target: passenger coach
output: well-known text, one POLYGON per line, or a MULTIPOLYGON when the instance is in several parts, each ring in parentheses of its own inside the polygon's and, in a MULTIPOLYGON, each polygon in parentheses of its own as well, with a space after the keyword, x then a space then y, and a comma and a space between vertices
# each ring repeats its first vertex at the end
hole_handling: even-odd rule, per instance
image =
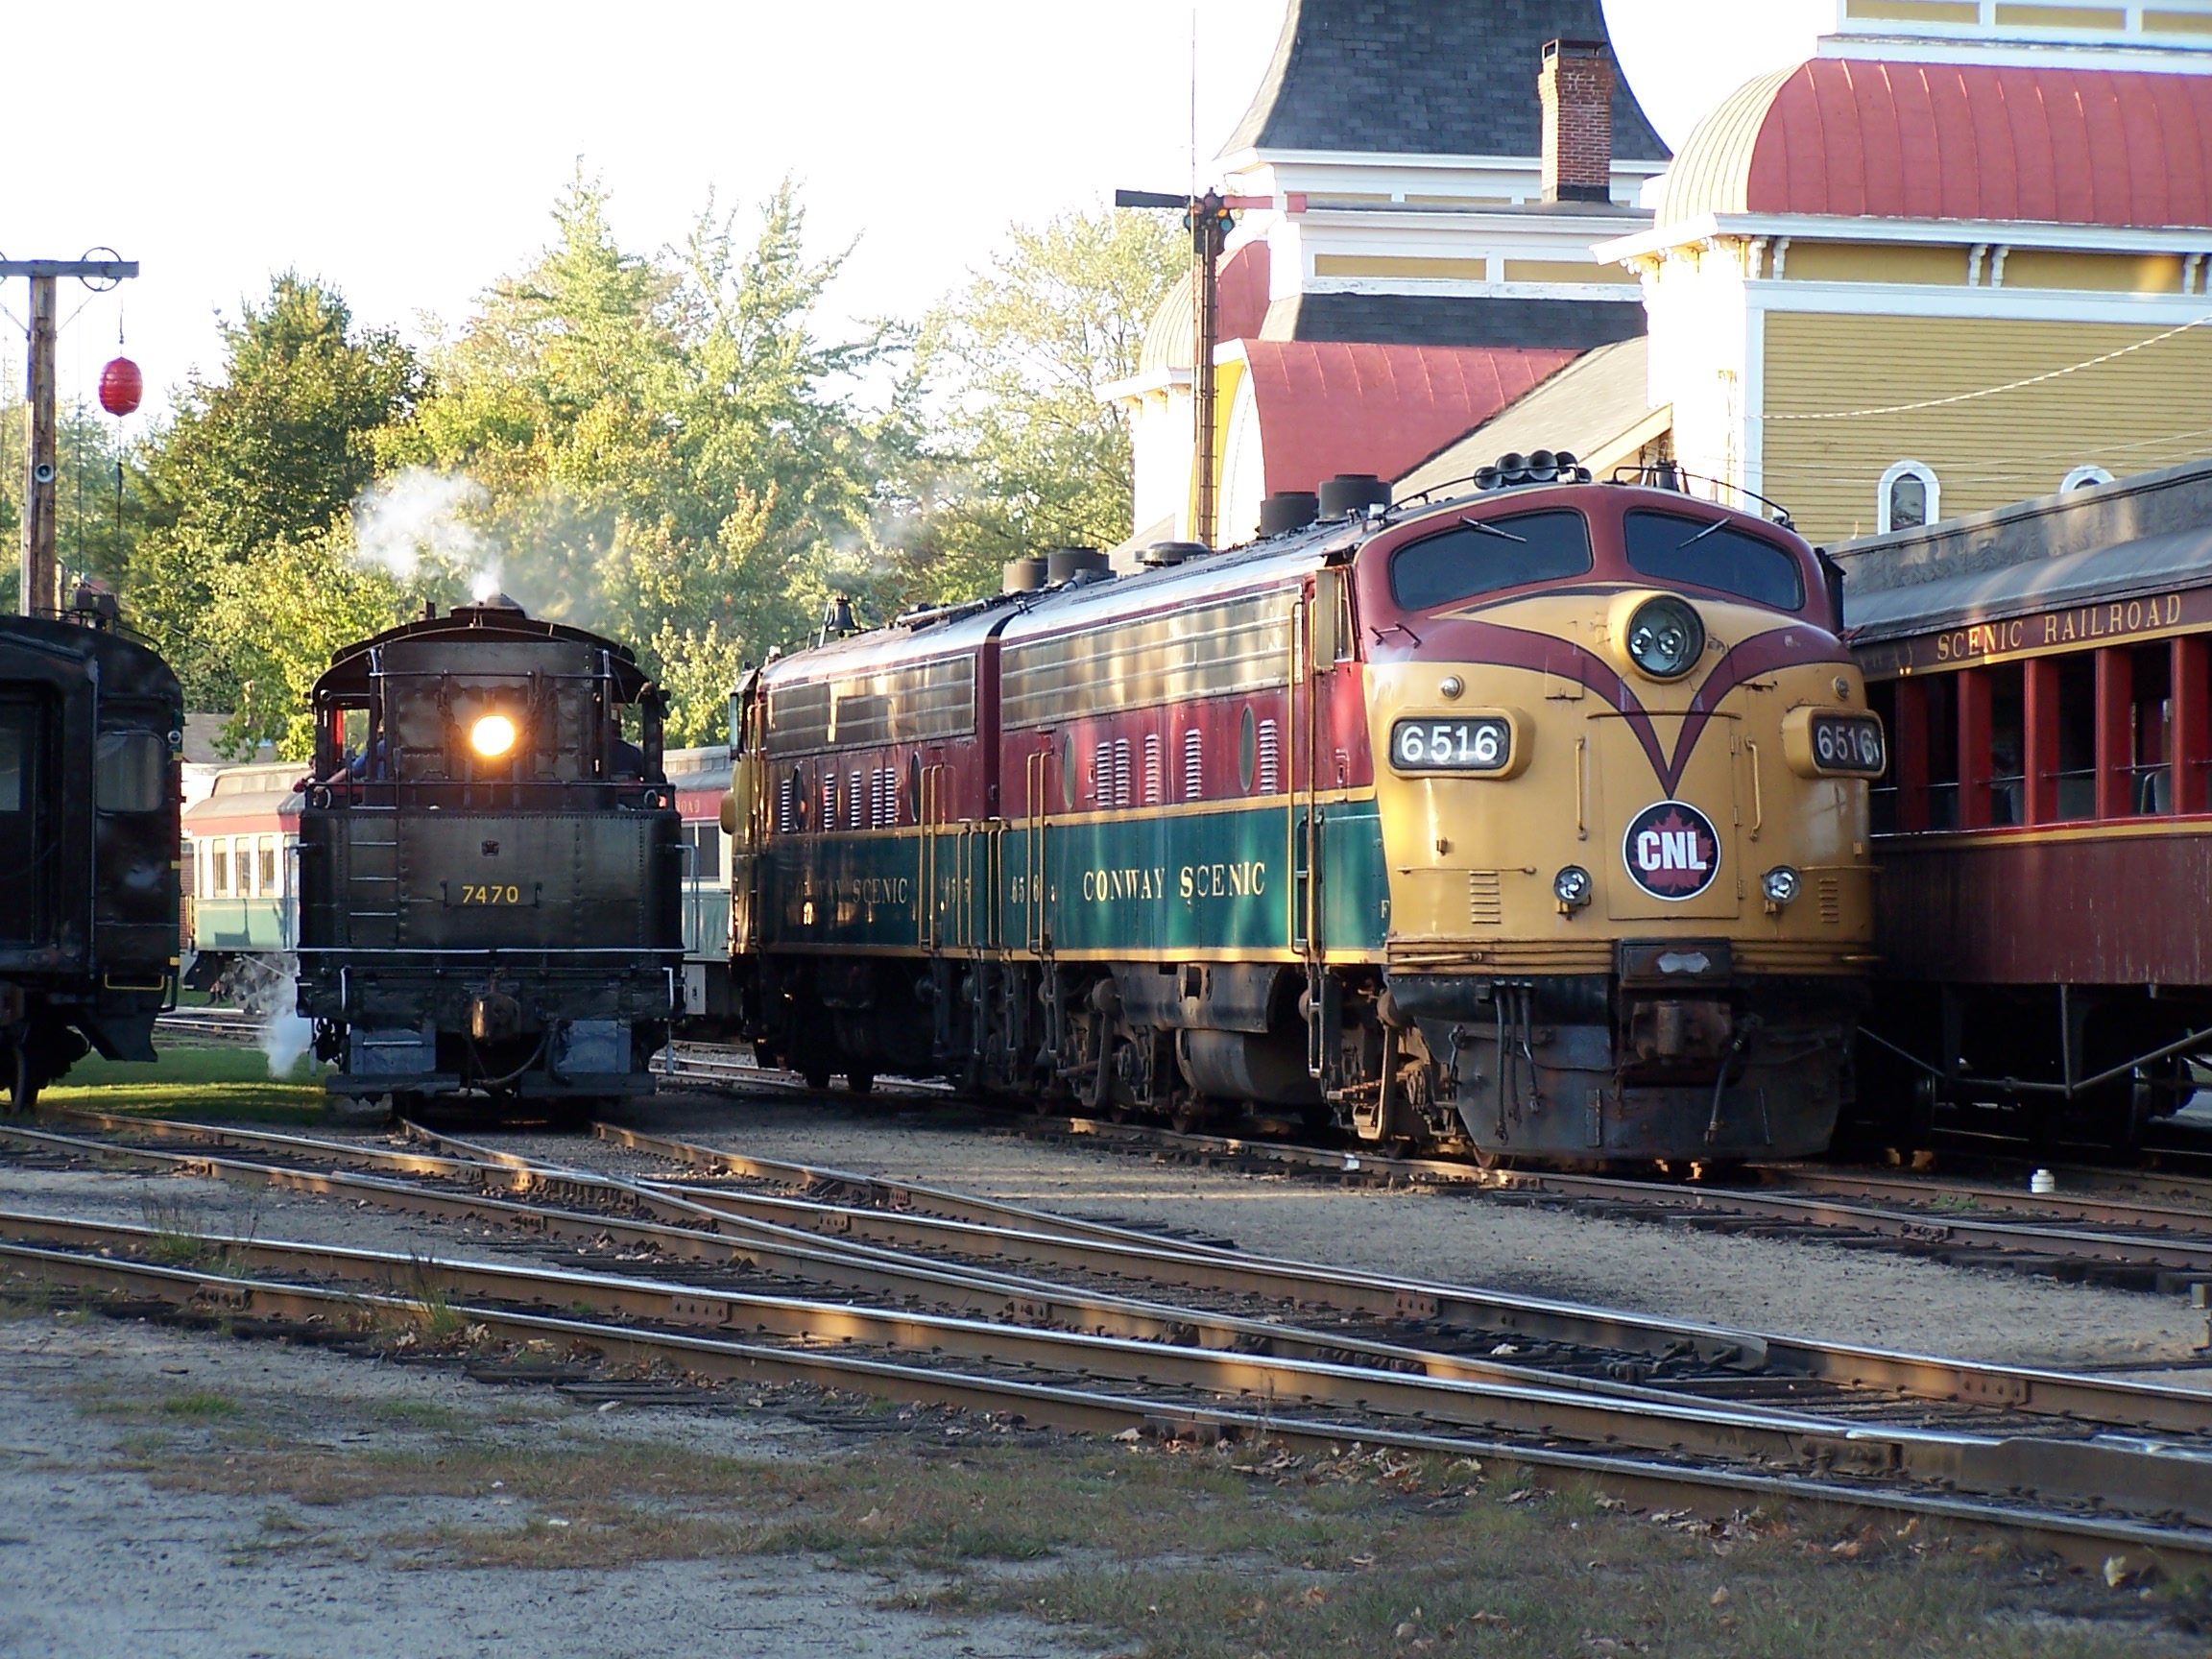
POLYGON ((1885 963, 1862 1060, 1880 1084, 1866 1099, 1894 1106, 1869 1127, 1915 1142, 1933 1129, 2128 1146, 2193 1098, 2212 1036, 2212 465, 2200 463, 1853 544, 1838 554, 1851 575, 1854 649, 1894 738, 1894 763, 1873 797, 1882 880, 1877 940, 1885 963))
POLYGON ((1546 455, 1493 471, 1460 498, 1392 510, 1341 485, 1334 517, 1215 556, 1165 547, 1144 574, 1110 580, 1094 554, 1008 572, 1022 591, 919 616, 775 662, 743 689, 730 826, 737 834, 732 935, 749 1031, 812 1078, 934 1071, 978 1090, 1196 1120, 1235 1111, 1343 1124, 1371 1140, 1469 1148, 1487 1158, 1724 1160, 1820 1150, 1850 1089, 1849 1049, 1870 963, 1866 775, 1882 770, 1884 736, 1838 635, 1837 599, 1817 559, 1788 528, 1669 490, 1600 484, 1546 455))

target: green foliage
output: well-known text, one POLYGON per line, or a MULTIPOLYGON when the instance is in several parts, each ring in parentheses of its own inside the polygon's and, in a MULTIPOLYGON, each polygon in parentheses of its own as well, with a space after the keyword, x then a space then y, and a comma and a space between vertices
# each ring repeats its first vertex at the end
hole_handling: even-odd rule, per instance
POLYGON ((236 614, 221 598, 257 588, 262 605, 277 607, 297 594, 272 585, 257 567, 280 547, 329 535, 377 470, 379 441, 411 414, 428 388, 416 355, 388 329, 354 329, 349 308, 334 288, 289 273, 275 278, 268 299, 224 327, 225 366, 219 378, 192 381, 180 393, 173 417, 150 438, 135 459, 143 532, 130 559, 129 609, 184 680, 188 703, 197 708, 237 709, 250 676, 225 628, 236 614))
MULTIPOLYGON (((478 586, 501 588, 536 614, 590 628, 630 644, 672 695, 671 744, 718 741, 730 689, 770 648, 809 642, 830 597, 850 592, 866 614, 995 589, 1002 560, 1048 543, 1112 544, 1129 532, 1130 447, 1123 418, 1095 393, 1135 371, 1145 324, 1187 262, 1181 233, 1163 218, 1104 210, 1013 232, 1006 254, 914 331, 880 325, 844 344, 823 339, 815 316, 843 256, 809 257, 801 204, 787 182, 744 226, 710 200, 681 246, 648 256, 621 248, 600 184, 580 174, 555 203, 550 242, 419 358, 388 329, 357 326, 336 288, 287 273, 225 329, 222 373, 185 385, 172 416, 133 456, 126 608, 181 673, 192 707, 228 710, 233 753, 269 739, 287 759, 309 753, 308 690, 335 649, 478 586), (866 415, 851 388, 897 351, 908 357, 887 410, 866 415)), ((86 542, 95 569, 123 568, 125 552, 110 531, 86 542)), ((76 433, 95 471, 106 431, 95 421, 76 433)))
POLYGON ((960 294, 929 317, 919 334, 914 366, 880 431, 888 469, 904 495, 914 527, 900 561, 912 597, 950 601, 996 589, 1000 562, 1049 545, 1112 546, 1130 534, 1133 467, 1126 417, 1097 397, 1102 387, 1136 373, 1147 322, 1189 264, 1188 243, 1169 216, 1104 208, 1010 231, 1010 249, 960 294))
MULTIPOLYGON (((60 562, 69 578, 89 574, 113 589, 122 586, 128 557, 130 517, 117 521, 116 470, 120 453, 114 423, 94 406, 71 405, 57 410, 57 542, 60 562)), ((19 604, 23 495, 27 485, 28 410, 20 393, 11 387, 0 395, 0 612, 14 613, 19 604)))
POLYGON ((556 240, 523 275, 495 285, 465 330, 435 356, 442 389, 417 421, 420 454, 434 467, 478 479, 490 494, 478 517, 504 589, 536 613, 587 625, 635 645, 672 691, 671 743, 710 742, 742 662, 804 634, 831 580, 864 540, 871 493, 865 454, 852 411, 825 384, 870 362, 879 343, 827 346, 813 335, 809 318, 839 262, 806 258, 803 213, 788 183, 766 202, 750 244, 710 202, 681 251, 655 261, 622 252, 608 225, 604 191, 579 178, 555 208, 556 240))

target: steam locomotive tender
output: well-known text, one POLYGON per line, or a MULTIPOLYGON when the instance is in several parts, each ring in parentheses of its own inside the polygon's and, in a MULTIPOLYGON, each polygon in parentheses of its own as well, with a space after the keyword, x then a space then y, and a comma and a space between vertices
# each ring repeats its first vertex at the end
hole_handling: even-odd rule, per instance
POLYGON ((747 1025, 762 1049, 812 1077, 939 1072, 979 1091, 1199 1122, 1243 1113, 1493 1159, 1628 1163, 1791 1157, 1825 1147, 1851 1087, 1849 1051, 1871 961, 1866 777, 1882 771, 1884 735, 1838 634, 1838 592, 1823 563, 1786 526, 1662 488, 1601 484, 1547 455, 1455 499, 1391 511, 1382 496, 1229 552, 1159 548, 1158 567, 1122 579, 1067 559, 1056 585, 910 618, 772 663, 743 688, 732 802, 733 949, 747 1025))
POLYGON ((495 1111, 575 1118, 606 1099, 651 1091, 646 1062, 682 1008, 681 843, 674 796, 661 771, 662 696, 622 645, 574 628, 533 620, 504 597, 401 626, 342 651, 314 687, 315 768, 300 816, 300 1012, 315 1021, 317 1055, 341 1064, 326 1085, 337 1094, 392 1097, 397 1111, 429 1096, 475 1095, 495 1111))
POLYGON ((151 1062, 153 1021, 173 999, 178 954, 179 770, 183 708, 179 681, 156 654, 111 631, 112 603, 81 611, 70 620, 0 617, 0 1085, 21 1112, 91 1047, 108 1059, 151 1062))

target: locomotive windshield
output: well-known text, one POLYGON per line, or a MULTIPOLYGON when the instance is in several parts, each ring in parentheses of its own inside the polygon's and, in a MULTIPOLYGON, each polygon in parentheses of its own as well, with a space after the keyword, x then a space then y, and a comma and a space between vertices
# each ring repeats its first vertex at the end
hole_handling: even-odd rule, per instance
POLYGON ((1633 510, 1624 515, 1624 539, 1629 566, 1639 574, 1661 581, 1704 587, 1781 610, 1800 610, 1806 600, 1799 561, 1783 549, 1726 521, 1651 510, 1633 510))
POLYGON ((1402 548, 1391 559, 1390 575, 1393 596, 1405 610, 1425 610, 1500 590, 1587 574, 1594 567, 1589 523, 1578 510, 1556 509, 1485 519, 1465 518, 1453 528, 1402 548))

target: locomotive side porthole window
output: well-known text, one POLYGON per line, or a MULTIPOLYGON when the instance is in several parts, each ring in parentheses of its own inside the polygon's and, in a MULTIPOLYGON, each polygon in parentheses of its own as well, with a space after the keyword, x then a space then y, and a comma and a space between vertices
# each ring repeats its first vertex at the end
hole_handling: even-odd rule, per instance
POLYGON ((923 764, 920 753, 917 751, 910 755, 906 781, 906 819, 915 824, 921 823, 921 805, 923 764))
POLYGON ((1258 755, 1256 718, 1252 709, 1248 704, 1242 711, 1239 728, 1238 750, 1238 773, 1240 786, 1245 793, 1251 793, 1256 781, 1258 755))
POLYGON ((1072 811, 1077 809, 1080 790, 1080 781, 1074 759, 1072 733, 1064 732, 1060 734, 1058 756, 1058 768, 1066 810, 1072 811))
POLYGON ((1900 460, 1883 472, 1877 491, 1877 529, 1879 534, 1914 528, 1937 521, 1940 517, 1940 486, 1935 471, 1924 464, 1913 460, 1900 460))
POLYGON ((2058 486, 2058 493, 2067 494, 2082 489, 2113 483, 2113 475, 2105 469, 2093 465, 2082 465, 2075 468, 2066 474, 2058 486))
POLYGON ((101 733, 96 742, 94 797, 100 811, 132 813, 158 810, 164 805, 168 753, 167 744, 159 734, 148 731, 101 733))
POLYGON ((1423 611, 1490 592, 1585 574, 1593 567, 1589 523, 1577 510, 1557 509, 1479 519, 1467 517, 1453 528, 1403 547, 1391 557, 1390 577, 1393 598, 1407 611, 1423 611))

